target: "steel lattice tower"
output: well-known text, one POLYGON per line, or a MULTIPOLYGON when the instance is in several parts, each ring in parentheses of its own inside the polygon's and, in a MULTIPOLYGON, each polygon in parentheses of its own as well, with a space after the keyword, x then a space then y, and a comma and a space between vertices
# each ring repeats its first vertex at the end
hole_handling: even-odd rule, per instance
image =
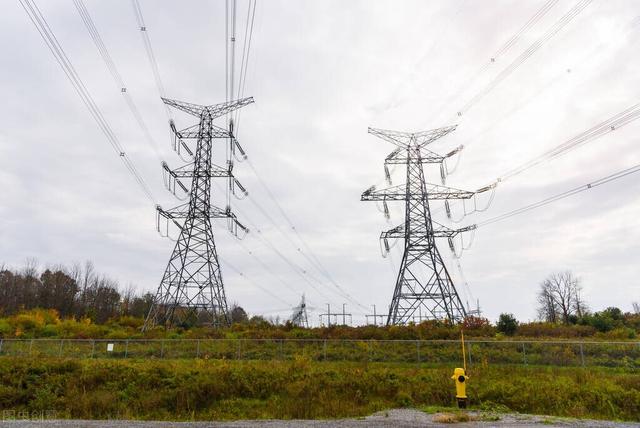
POLYGON ((186 192, 187 188, 179 179, 184 178, 191 179, 188 202, 168 211, 157 206, 158 216, 171 221, 180 228, 180 233, 144 325, 143 330, 158 324, 165 326, 198 323, 208 324, 216 326, 229 324, 228 306, 212 229, 212 218, 226 218, 231 231, 237 235, 238 228, 248 231, 236 218, 229 205, 224 210, 211 205, 211 179, 217 177, 228 177, 230 191, 237 185, 244 192, 244 189, 232 174, 233 164, 229 156, 225 168, 212 164, 213 144, 214 139, 226 139, 232 152, 237 148, 244 154, 233 134, 232 122, 227 130, 212 123, 215 119, 253 102, 252 97, 209 106, 196 105, 163 98, 165 104, 199 118, 199 123, 179 132, 171 121, 171 128, 174 135, 174 149, 186 151, 193 157, 193 163, 172 170, 163 162, 163 167, 169 178, 168 188, 175 190, 177 185, 186 192), (195 139, 197 143, 194 151, 185 143, 184 139, 195 139), (179 223, 184 218, 184 224, 179 223))
POLYGON ((294 308, 293 313, 290 319, 292 324, 298 327, 308 328, 309 327, 308 323, 307 308, 305 300, 305 296, 303 294, 302 299, 300 304, 294 308))
POLYGON ((388 239, 404 239, 404 251, 387 320, 388 325, 406 324, 418 313, 432 319, 445 319, 451 322, 459 322, 466 316, 466 312, 436 244, 435 238, 452 238, 459 233, 476 228, 471 226, 455 230, 440 225, 432 220, 429 200, 468 199, 473 197, 474 193, 425 182, 424 164, 442 164, 446 158, 458 152, 461 147, 443 156, 428 150, 426 146, 454 130, 456 126, 451 126, 427 131, 412 133, 369 128, 369 133, 398 146, 385 160, 385 175, 390 184, 388 165, 406 165, 406 183, 381 190, 371 187, 362 194, 361 201, 382 201, 388 214, 387 201, 405 201, 405 219, 403 224, 382 233, 380 237, 389 251, 388 239))

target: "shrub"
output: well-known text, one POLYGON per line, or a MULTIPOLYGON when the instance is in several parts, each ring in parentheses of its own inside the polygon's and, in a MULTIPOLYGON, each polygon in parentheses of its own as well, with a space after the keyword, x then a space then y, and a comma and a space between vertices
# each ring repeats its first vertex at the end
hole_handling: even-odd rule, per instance
POLYGON ((499 319, 496 326, 498 331, 502 333, 510 336, 514 335, 518 327, 518 322, 515 317, 511 314, 503 313, 499 315, 499 319))
POLYGON ((592 337, 596 333, 596 329, 591 326, 583 325, 564 325, 545 322, 532 322, 530 323, 523 323, 519 325, 517 331, 519 336, 528 337, 533 337, 562 338, 592 337))
POLYGON ((14 331, 14 328, 4 319, 0 319, 0 336, 3 337, 7 337, 11 335, 14 331))

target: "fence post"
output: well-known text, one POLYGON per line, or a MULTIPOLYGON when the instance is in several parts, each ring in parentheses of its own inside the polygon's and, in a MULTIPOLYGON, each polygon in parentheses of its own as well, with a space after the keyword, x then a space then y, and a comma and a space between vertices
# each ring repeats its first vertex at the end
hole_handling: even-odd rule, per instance
POLYGON ((468 341, 468 352, 469 366, 473 365, 472 364, 472 355, 471 351, 472 343, 469 343, 468 341))
POLYGON ((64 339, 61 339, 60 341, 59 352, 59 357, 63 357, 62 356, 63 345, 64 339))
POLYGON ((279 342, 279 352, 280 360, 284 360, 283 347, 283 345, 284 339, 280 339, 279 342))
POLYGON ((580 343, 580 349, 581 363, 583 367, 585 366, 585 362, 583 349, 583 345, 584 344, 580 343))
POLYGON ((32 338, 30 341, 29 352, 29 356, 33 355, 32 354, 33 340, 32 338))
POLYGON ((201 340, 197 339, 196 356, 196 358, 199 358, 200 350, 200 341, 201 340))
POLYGON ((164 356, 164 339, 162 339, 161 342, 161 349, 160 358, 162 359, 164 356))
POLYGON ((240 360, 241 350, 241 339, 237 339, 237 360, 240 360))
POLYGON ((0 338, 0 355, 2 352, 3 342, 3 338, 0 338))
POLYGON ((416 340, 417 359, 417 364, 419 365, 421 361, 420 352, 420 341, 418 340, 416 340))
POLYGON ((523 361, 524 365, 527 365, 526 352, 525 342, 522 342, 523 361))
POLYGON ((323 344, 323 360, 326 361, 327 359, 327 341, 328 340, 324 339, 323 344))
POLYGON ((92 342, 92 349, 91 358, 93 359, 95 355, 95 339, 93 339, 92 342))
POLYGON ((128 348, 129 340, 126 340, 125 345, 125 353, 124 358, 127 358, 128 354, 128 348))

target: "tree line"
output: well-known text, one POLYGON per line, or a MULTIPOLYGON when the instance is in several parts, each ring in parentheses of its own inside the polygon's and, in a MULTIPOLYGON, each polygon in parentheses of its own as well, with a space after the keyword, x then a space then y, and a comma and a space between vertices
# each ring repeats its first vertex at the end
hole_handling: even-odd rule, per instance
POLYGON ((119 316, 144 317, 149 310, 153 297, 150 293, 138 294, 132 285, 122 289, 116 280, 97 272, 92 262, 88 261, 83 264, 76 263, 69 267, 59 265, 41 270, 35 260, 28 260, 22 269, 12 270, 0 265, 0 313, 5 316, 36 308, 57 310, 61 317, 88 318, 99 324, 119 316))
MULTIPOLYGON (((6 317, 34 309, 55 309, 61 318, 87 318, 100 325, 118 317, 145 318, 154 299, 151 293, 139 294, 132 285, 122 288, 116 280, 97 272, 92 262, 77 263, 67 267, 59 265, 42 270, 34 260, 28 260, 20 270, 12 270, 0 264, 0 316, 6 317)), ((632 303, 633 313, 624 313, 619 308, 611 307, 599 312, 591 312, 583 298, 581 281, 570 270, 550 275, 540 283, 537 299, 537 314, 539 321, 549 325, 588 326, 599 332, 607 332, 617 328, 629 328, 637 330, 640 319, 640 304, 632 303)), ((249 317, 242 307, 232 304, 230 313, 233 324, 251 323, 256 324, 281 324, 278 320, 270 320, 260 316, 249 317)), ((496 331, 509 335, 516 334, 520 324, 512 314, 502 313, 495 325, 496 331)), ((465 323, 465 328, 478 324, 484 328, 492 324, 484 318, 470 317, 465 323)), ((536 325, 530 323, 529 330, 536 325)))

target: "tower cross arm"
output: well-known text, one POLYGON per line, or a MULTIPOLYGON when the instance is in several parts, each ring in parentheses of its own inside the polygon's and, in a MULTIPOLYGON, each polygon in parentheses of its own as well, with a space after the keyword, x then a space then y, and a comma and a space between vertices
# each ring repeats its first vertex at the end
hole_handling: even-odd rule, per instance
MULTIPOLYGON (((471 225, 457 229, 451 229, 437 223, 438 227, 433 229, 433 236, 436 238, 452 238, 459 234, 476 229, 477 225, 471 225)), ((402 224, 381 233, 380 239, 398 239, 405 238, 405 225, 402 224)), ((413 233, 414 237, 422 234, 426 236, 428 232, 425 231, 421 232, 413 233)))
POLYGON ((376 190, 374 185, 365 191, 361 197, 361 201, 396 201, 429 199, 434 200, 459 199, 471 199, 475 194, 475 192, 462 190, 440 185, 425 183, 424 192, 407 192, 406 184, 397 185, 384 189, 376 190))
POLYGON ((253 97, 249 97, 222 103, 216 104, 208 106, 206 108, 213 118, 219 117, 252 103, 254 103, 253 97))
MULTIPOLYGON (((162 164, 163 169, 170 175, 175 178, 191 178, 196 174, 193 169, 193 165, 189 164, 173 169, 171 169, 165 161, 162 164)), ((212 164, 209 171, 205 171, 198 173, 201 175, 207 175, 211 177, 233 177, 232 173, 229 169, 220 167, 220 166, 212 164)))
POLYGON ((161 97, 162 101, 169 106, 179 110, 197 117, 200 117, 202 113, 205 108, 205 106, 200 105, 192 103, 189 103, 172 99, 161 97))
POLYGON ((200 118, 204 112, 212 118, 217 118, 254 102, 253 97, 249 97, 222 103, 205 106, 176 100, 167 98, 162 98, 164 103, 176 109, 200 118))
MULTIPOLYGON (((464 147, 462 144, 446 154, 442 155, 422 147, 420 150, 420 158, 419 162, 423 164, 438 164, 443 162, 448 158, 460 152, 464 147)), ((390 165, 407 164, 410 162, 417 162, 415 157, 411 159, 407 156, 406 150, 398 148, 389 154, 385 159, 385 164, 390 165)))
POLYGON ((196 124, 189 127, 179 131, 176 131, 175 134, 178 138, 185 139, 196 139, 211 135, 212 138, 228 138, 232 137, 232 133, 227 130, 212 124, 205 134, 199 124, 196 124))
MULTIPOLYGON (((250 232, 248 228, 238 221, 236 216, 228 206, 225 210, 218 207, 210 206, 209 214, 209 218, 228 218, 233 226, 231 230, 234 235, 237 235, 238 228, 246 233, 250 232)), ((159 215, 173 222, 180 227, 182 226, 176 220, 188 218, 191 214, 189 210, 189 203, 186 203, 174 208, 166 210, 159 205, 155 207, 159 215)))
POLYGON ((413 132, 397 131, 393 130, 381 129, 369 127, 368 129, 368 133, 376 136, 401 148, 407 149, 410 145, 415 148, 420 148, 425 146, 440 138, 456 129, 457 125, 454 125, 425 131, 413 132))

